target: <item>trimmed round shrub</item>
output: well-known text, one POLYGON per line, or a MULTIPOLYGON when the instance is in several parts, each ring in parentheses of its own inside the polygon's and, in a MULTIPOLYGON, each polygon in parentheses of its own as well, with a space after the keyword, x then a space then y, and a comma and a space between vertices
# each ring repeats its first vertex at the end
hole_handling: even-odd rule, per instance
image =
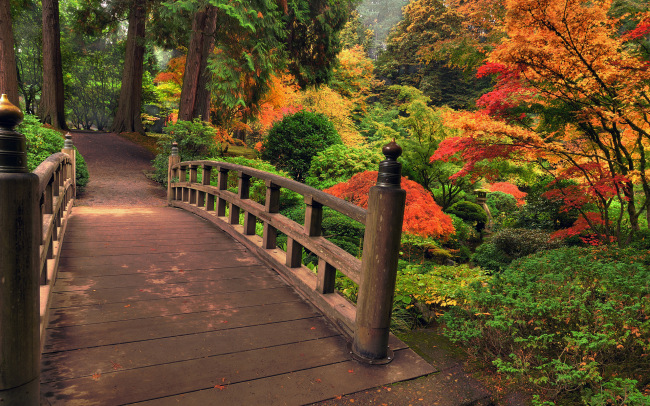
POLYGON ((446 212, 450 214, 453 214, 465 221, 474 225, 478 231, 482 230, 484 228, 487 221, 487 213, 478 204, 467 201, 459 201, 448 208, 446 212))
POLYGON ((339 183, 348 181, 354 174, 370 170, 377 170, 379 162, 384 158, 379 149, 357 148, 352 148, 342 144, 336 144, 330 146, 317 154, 312 158, 311 165, 305 183, 321 190, 331 187, 339 183))
POLYGON ((291 115, 285 116, 283 120, 277 123, 272 127, 263 143, 262 158, 272 163, 276 168, 286 171, 294 180, 304 181, 311 164, 312 158, 317 154, 332 145, 341 143, 341 139, 331 122, 322 114, 304 111, 291 115))
POLYGON ((493 277, 489 283, 474 283, 459 297, 458 304, 442 317, 446 325, 445 334, 456 342, 460 342, 488 365, 492 365, 503 377, 537 391, 537 404, 550 400, 553 404, 626 405, 648 405, 648 397, 642 393, 650 384, 650 359, 647 355, 650 347, 650 251, 607 247, 593 248, 566 247, 539 253, 515 261, 500 274, 493 277))

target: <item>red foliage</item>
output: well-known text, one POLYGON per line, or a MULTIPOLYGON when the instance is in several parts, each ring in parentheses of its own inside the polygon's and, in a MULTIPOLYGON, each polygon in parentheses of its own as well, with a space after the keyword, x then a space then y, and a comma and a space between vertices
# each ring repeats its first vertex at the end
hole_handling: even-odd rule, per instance
POLYGON ((501 192, 509 194, 513 196, 517 201, 517 205, 522 206, 525 202, 525 197, 528 193, 523 192, 515 185, 508 182, 499 182, 488 185, 488 189, 492 192, 501 192))
POLYGON ((626 33, 623 37, 624 41, 628 41, 640 39, 650 34, 650 19, 645 19, 638 24, 636 28, 626 33))
POLYGON ((584 164, 577 166, 572 166, 562 171, 555 181, 548 185, 551 186, 561 180, 573 180, 576 184, 556 189, 552 189, 544 193, 544 197, 553 200, 563 201, 563 211, 582 208, 586 204, 606 200, 617 196, 617 186, 620 190, 624 187, 623 183, 629 181, 626 177, 619 175, 612 176, 608 169, 603 167, 603 164, 593 162, 584 164))
POLYGON ((502 64, 496 63, 486 63, 477 70, 477 77, 479 78, 491 75, 497 75, 495 89, 480 97, 476 102, 477 106, 484 109, 483 111, 489 115, 495 117, 514 119, 516 118, 520 119, 524 117, 510 117, 509 111, 513 108, 518 106, 525 97, 529 94, 530 90, 523 87, 521 77, 521 69, 515 69, 509 68, 502 64))
POLYGON ((444 162, 453 161, 462 161, 465 163, 462 169, 449 178, 453 180, 467 175, 471 173, 473 181, 482 176, 488 179, 493 179, 499 174, 489 172, 489 168, 485 168, 482 172, 477 170, 475 165, 483 160, 491 160, 497 158, 509 157, 519 151, 520 147, 514 145, 500 144, 492 144, 473 137, 449 137, 441 142, 438 148, 430 158, 430 163, 439 160, 444 162))
POLYGON ((611 235, 608 242, 607 237, 598 232, 592 232, 596 229, 600 228, 606 224, 601 214, 596 212, 588 212, 581 216, 580 216, 573 225, 573 226, 566 229, 559 230, 551 234, 551 239, 564 239, 576 236, 578 236, 584 244, 595 246, 599 246, 605 243, 609 243, 614 242, 615 238, 611 235))
MULTIPOLYGON (((445 240, 455 232, 451 218, 443 212, 433 199, 430 193, 417 183, 402 176, 401 186, 406 192, 406 205, 403 226, 403 232, 409 234, 437 238, 445 240)), ((351 202, 363 208, 367 208, 370 188, 376 184, 378 172, 374 171, 366 171, 354 175, 348 182, 340 183, 324 191, 328 193, 351 202)))

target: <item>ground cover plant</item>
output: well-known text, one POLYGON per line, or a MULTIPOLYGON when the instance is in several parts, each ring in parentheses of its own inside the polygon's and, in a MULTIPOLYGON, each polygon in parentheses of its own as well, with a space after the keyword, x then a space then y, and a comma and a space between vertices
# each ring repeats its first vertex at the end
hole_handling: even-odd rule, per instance
POLYGON ((469 347, 474 355, 514 382, 534 388, 538 404, 573 404, 606 405, 647 405, 650 379, 650 252, 632 249, 567 247, 540 253, 517 260, 486 283, 474 283, 457 300, 458 304, 443 316, 447 335, 453 340, 469 347))

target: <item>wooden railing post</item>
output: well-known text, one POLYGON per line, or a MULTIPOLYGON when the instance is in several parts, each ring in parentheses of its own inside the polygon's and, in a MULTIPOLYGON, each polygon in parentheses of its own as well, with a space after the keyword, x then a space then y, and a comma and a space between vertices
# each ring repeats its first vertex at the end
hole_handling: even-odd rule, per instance
MULTIPOLYGON (((270 181, 265 181, 266 188, 265 211, 270 214, 278 213, 280 208, 280 187, 272 182, 270 181)), ((266 221, 263 228, 263 243, 262 247, 265 249, 275 249, 277 241, 277 230, 266 221)))
POLYGON ((171 156, 169 156, 168 171, 168 186, 167 195, 168 205, 172 206, 171 205, 176 196, 175 192, 171 185, 173 181, 174 177, 174 171, 172 170, 172 166, 180 162, 180 158, 177 141, 172 144, 171 156))
POLYGON ((64 146, 62 151, 70 156, 71 163, 66 172, 66 176, 69 176, 72 182, 72 196, 69 197, 73 199, 76 198, 76 190, 77 186, 76 181, 76 151, 72 141, 72 137, 70 133, 66 133, 65 138, 64 146))
POLYGON ((400 186, 401 180, 401 164, 396 161, 403 150, 392 141, 382 149, 386 159, 380 163, 377 184, 370 189, 361 270, 361 281, 359 288, 354 336, 352 346, 353 356, 358 360, 374 364, 387 363, 394 358, 388 346, 389 333, 403 219, 406 193, 400 186))
POLYGON ((40 346, 39 317, 39 246, 41 239, 40 233, 39 182, 38 176, 28 172, 25 136, 12 130, 22 121, 23 115, 18 108, 12 105, 4 94, 0 99, 0 299, 0 403, 8 405, 23 405, 30 406, 39 404, 40 346))

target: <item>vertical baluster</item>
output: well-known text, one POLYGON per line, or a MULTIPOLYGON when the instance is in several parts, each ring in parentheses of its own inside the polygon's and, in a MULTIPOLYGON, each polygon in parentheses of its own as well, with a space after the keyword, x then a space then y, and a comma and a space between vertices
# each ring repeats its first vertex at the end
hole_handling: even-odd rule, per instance
MULTIPOLYGON (((210 167, 204 164, 201 165, 202 171, 202 179, 201 183, 202 185, 206 185, 206 174, 207 176, 207 185, 209 185, 210 171, 210 167)), ((197 203, 196 203, 198 207, 205 207, 206 196, 206 192, 204 191, 198 191, 197 198, 197 203)))
MULTIPOLYGON (((249 199, 250 195, 250 175, 245 174, 241 172, 239 183, 239 195, 240 199, 249 199)), ((251 213, 245 211, 244 220, 244 235, 254 235, 256 227, 256 217, 251 213)))
MULTIPOLYGON (((211 179, 212 167, 205 165, 204 168, 203 177, 202 181, 203 185, 209 186, 211 183, 211 179)), ((211 193, 206 193, 206 211, 214 211, 215 207, 215 196, 211 193)))
MULTIPOLYGON (((271 214, 279 212, 280 192, 280 187, 270 181, 266 181, 266 192, 265 211, 271 214)), ((264 222, 263 239, 263 249, 275 249, 277 245, 276 241, 277 239, 277 230, 266 222, 264 222)))
MULTIPOLYGON (((190 172, 189 177, 190 177, 189 181, 192 185, 197 183, 198 173, 198 167, 195 165, 190 165, 190 172)), ((197 190, 191 187, 189 189, 188 187, 189 193, 189 203, 192 204, 196 204, 197 202, 197 190)))
POLYGON ((286 261, 287 267, 292 268, 300 267, 302 264, 302 250, 303 248, 301 244, 300 244, 292 238, 288 236, 287 240, 286 261))
POLYGON ((335 288, 336 269, 326 261, 319 257, 318 267, 317 282, 317 292, 323 294, 334 293, 335 288))
POLYGON ((188 198, 187 197, 187 187, 182 184, 187 184, 187 167, 183 165, 183 166, 180 167, 179 176, 179 184, 181 184, 181 193, 180 200, 184 202, 187 202, 188 198))
POLYGON ((168 160, 168 184, 167 195, 168 205, 171 205, 173 200, 178 200, 179 197, 178 192, 178 188, 173 188, 172 185, 173 182, 178 173, 178 169, 172 169, 172 167, 180 162, 180 159, 177 142, 173 142, 172 146, 171 153, 168 160))
MULTIPOLYGON (((223 168, 219 167, 218 181, 218 185, 217 187, 219 191, 223 191, 227 190, 228 174, 228 169, 223 168)), ((221 217, 225 216, 226 210, 226 204, 227 204, 226 200, 219 196, 217 200, 217 216, 221 217)))

